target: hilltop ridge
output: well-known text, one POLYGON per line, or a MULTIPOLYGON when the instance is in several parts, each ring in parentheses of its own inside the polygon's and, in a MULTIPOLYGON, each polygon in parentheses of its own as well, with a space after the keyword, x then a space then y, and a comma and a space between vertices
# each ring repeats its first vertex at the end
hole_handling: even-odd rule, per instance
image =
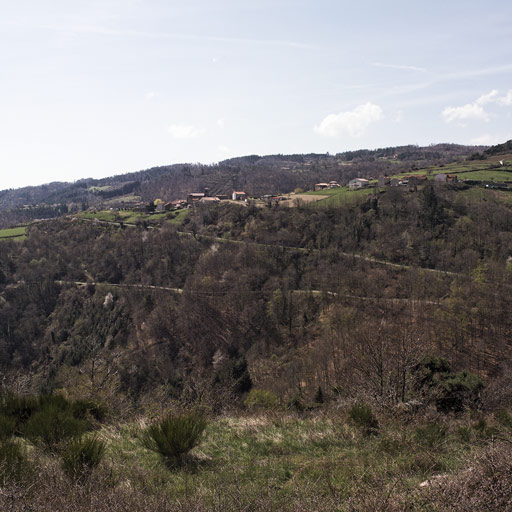
POLYGON ((487 146, 465 146, 453 144, 437 144, 424 147, 410 145, 368 150, 349 151, 336 154, 251 155, 228 159, 212 165, 185 163, 161 166, 99 179, 83 178, 73 183, 57 182, 42 185, 0 191, 0 228, 38 218, 56 217, 68 211, 74 211, 109 202, 120 205, 151 201, 157 198, 169 201, 185 197, 191 191, 209 188, 212 194, 225 194, 235 190, 243 189, 250 195, 278 194, 292 191, 297 188, 308 190, 318 181, 333 180, 343 185, 351 179, 359 176, 369 178, 384 174, 393 174, 433 165, 444 165, 468 158, 473 154, 485 151, 487 146))

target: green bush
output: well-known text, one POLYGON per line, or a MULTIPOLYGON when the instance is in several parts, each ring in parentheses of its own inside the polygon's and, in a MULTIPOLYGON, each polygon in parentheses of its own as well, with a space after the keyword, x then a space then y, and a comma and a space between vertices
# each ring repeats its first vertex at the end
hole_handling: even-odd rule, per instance
POLYGON ((507 410, 503 409, 501 409, 497 411, 494 415, 496 419, 500 424, 501 425, 506 428, 512 428, 512 418, 510 414, 507 410))
POLYGON ((446 428, 438 423, 432 422, 415 430, 415 439, 418 444, 432 448, 440 445, 444 441, 446 434, 446 428))
POLYGON ((12 394, 4 394, 0 400, 0 412, 3 416, 12 418, 15 423, 15 433, 19 433, 23 425, 38 408, 40 403, 36 397, 19 397, 12 394))
POLYGON ((10 416, 0 413, 0 441, 6 440, 14 435, 16 428, 16 422, 14 418, 10 416))
POLYGON ((436 376, 448 374, 451 370, 451 366, 449 362, 446 358, 428 355, 423 357, 413 369, 413 374, 415 378, 415 387, 419 390, 425 387, 430 387, 436 384, 436 376))
POLYGON ((94 468, 98 466, 102 459, 105 451, 105 443, 95 437, 80 437, 72 440, 62 454, 62 467, 65 473, 71 478, 76 480, 87 477, 94 468))
POLYGON ((107 414, 107 409, 104 405, 98 404, 92 400, 78 399, 71 404, 71 408, 74 416, 78 419, 85 419, 91 418, 95 420, 100 422, 104 420, 107 414))
POLYGON ((151 426, 143 433, 142 440, 145 447, 161 455, 166 462, 170 465, 181 465, 189 451, 198 444, 205 429, 207 424, 206 419, 201 414, 193 413, 175 414, 170 413, 159 422, 151 426))
POLYGON ((436 402, 437 408, 440 412, 461 412, 466 407, 473 408, 478 404, 480 393, 484 388, 485 384, 479 376, 465 370, 453 374, 448 374, 438 383, 439 395, 436 402))
POLYGON ((10 394, 0 396, 0 439, 4 432, 17 435, 24 435, 27 428, 31 431, 33 430, 33 424, 37 421, 32 419, 36 414, 40 420, 40 413, 47 415, 49 411, 53 411, 54 416, 58 410, 61 417, 71 417, 77 420, 82 420, 89 430, 93 421, 102 421, 106 415, 106 408, 95 403, 89 400, 78 400, 73 402, 60 395, 40 395, 36 397, 20 397, 10 394), (12 428, 12 422, 14 422, 14 432, 11 432, 12 428))
POLYGON ((245 407, 249 409, 255 409, 259 408, 264 409, 270 409, 276 407, 278 403, 278 398, 273 392, 261 389, 252 389, 249 393, 244 402, 245 407))
POLYGON ((24 426, 23 433, 28 439, 34 443, 42 446, 50 451, 58 451, 67 440, 81 435, 89 429, 89 424, 87 421, 75 418, 70 409, 62 409, 57 402, 48 401, 40 409, 31 416, 24 426))
POLYGON ((297 411, 301 413, 305 411, 306 407, 306 406, 301 396, 302 395, 297 394, 291 397, 286 404, 288 409, 292 409, 297 411))
POLYGON ((369 405, 362 403, 354 404, 349 411, 349 417, 357 427, 361 428, 366 435, 373 435, 377 434, 379 429, 379 425, 378 421, 369 405))
POLYGON ((27 478, 32 471, 32 469, 29 464, 21 447, 16 441, 10 440, 5 440, 0 443, 0 482, 3 484, 9 481, 19 481, 23 478, 27 478))

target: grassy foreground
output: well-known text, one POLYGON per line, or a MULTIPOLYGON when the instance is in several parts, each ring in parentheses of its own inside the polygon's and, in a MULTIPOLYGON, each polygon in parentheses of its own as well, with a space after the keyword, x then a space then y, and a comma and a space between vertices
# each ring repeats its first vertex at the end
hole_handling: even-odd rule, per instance
POLYGON ((182 468, 170 468, 154 453, 145 448, 140 438, 147 423, 144 419, 127 424, 105 426, 96 434, 106 443, 107 451, 101 466, 86 480, 73 482, 66 478, 56 461, 30 447, 31 457, 39 477, 31 481, 5 486, 0 494, 0 509, 5 510, 80 510, 220 510, 224 511, 281 510, 507 510, 505 505, 512 497, 512 451, 510 414, 484 416, 476 412, 457 418, 430 413, 416 417, 407 413, 390 417, 379 416, 379 429, 370 432, 353 423, 342 410, 319 411, 303 413, 276 411, 211 419, 199 446, 192 451, 182 468), (489 481, 494 483, 482 494, 489 481))

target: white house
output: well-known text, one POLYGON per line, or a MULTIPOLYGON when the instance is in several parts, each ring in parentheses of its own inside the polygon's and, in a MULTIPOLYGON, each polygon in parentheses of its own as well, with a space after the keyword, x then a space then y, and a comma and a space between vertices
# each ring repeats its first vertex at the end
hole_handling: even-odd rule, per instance
POLYGON ((349 189, 358 189, 365 188, 369 187, 369 182, 367 179, 359 178, 355 178, 349 182, 349 189))
POLYGON ((247 196, 245 192, 241 191, 233 191, 232 196, 232 200, 240 200, 245 201, 247 198, 247 196))

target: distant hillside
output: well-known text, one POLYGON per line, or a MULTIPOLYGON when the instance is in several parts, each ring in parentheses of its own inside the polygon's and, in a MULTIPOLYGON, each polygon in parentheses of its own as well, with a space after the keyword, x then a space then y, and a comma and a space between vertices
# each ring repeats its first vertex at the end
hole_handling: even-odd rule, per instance
POLYGON ((96 204, 128 204, 140 201, 150 201, 158 197, 167 200, 183 198, 191 191, 201 191, 208 186, 212 194, 228 193, 235 189, 241 189, 252 195, 289 192, 297 188, 309 189, 318 181, 335 180, 342 184, 357 176, 372 178, 385 173, 390 174, 430 165, 447 164, 485 150, 485 146, 464 146, 452 144, 439 144, 425 147, 411 145, 370 150, 351 151, 337 154, 252 155, 229 159, 213 165, 189 164, 177 164, 158 167, 101 179, 86 178, 73 183, 56 182, 45 185, 0 191, 0 226, 28 221, 34 218, 46 218, 60 215, 63 211, 83 209, 96 204))
POLYGON ((512 152, 512 140, 510 140, 506 142, 505 143, 493 146, 484 151, 484 154, 489 155, 496 155, 510 153, 512 152))

